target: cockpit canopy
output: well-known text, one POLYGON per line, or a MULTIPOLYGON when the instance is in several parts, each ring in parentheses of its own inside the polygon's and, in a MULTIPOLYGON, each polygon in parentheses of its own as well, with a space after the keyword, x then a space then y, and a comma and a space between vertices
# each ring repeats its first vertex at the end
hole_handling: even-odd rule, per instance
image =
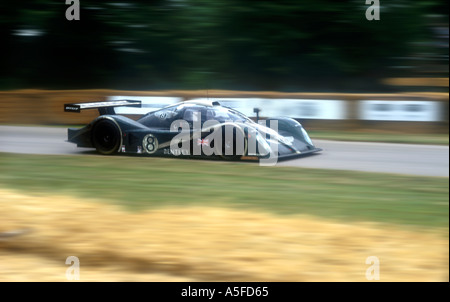
POLYGON ((214 102, 211 104, 203 104, 186 102, 169 106, 153 112, 148 113, 138 120, 138 122, 148 127, 152 127, 164 129, 169 129, 172 123, 177 120, 183 120, 189 123, 201 123, 200 127, 205 121, 214 120, 220 123, 229 122, 252 123, 252 120, 241 113, 231 108, 221 106, 214 102))

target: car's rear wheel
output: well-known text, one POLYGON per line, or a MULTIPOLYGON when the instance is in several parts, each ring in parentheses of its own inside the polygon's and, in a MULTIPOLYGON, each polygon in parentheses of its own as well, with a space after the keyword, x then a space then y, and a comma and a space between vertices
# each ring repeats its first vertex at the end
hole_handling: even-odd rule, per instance
POLYGON ((95 124, 92 131, 92 141, 94 146, 100 154, 109 155, 116 153, 118 151, 120 144, 120 130, 118 126, 114 121, 107 119, 102 119, 95 124))

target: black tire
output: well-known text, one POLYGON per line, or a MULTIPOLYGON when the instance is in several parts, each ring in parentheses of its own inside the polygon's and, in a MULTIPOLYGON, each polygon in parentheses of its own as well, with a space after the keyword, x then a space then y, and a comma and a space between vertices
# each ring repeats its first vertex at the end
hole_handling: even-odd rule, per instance
POLYGON ((92 132, 92 139, 93 145, 97 150, 101 154, 105 155, 109 155, 113 154, 117 152, 119 148, 121 139, 120 135, 120 130, 115 122, 111 120, 107 119, 100 119, 94 126, 92 132))

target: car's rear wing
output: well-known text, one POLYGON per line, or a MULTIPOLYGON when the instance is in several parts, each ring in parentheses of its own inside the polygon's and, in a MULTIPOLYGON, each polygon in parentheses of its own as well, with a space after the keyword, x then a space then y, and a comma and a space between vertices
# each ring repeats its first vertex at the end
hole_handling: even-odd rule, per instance
POLYGON ((115 100, 113 101, 96 102, 84 103, 80 103, 64 104, 64 112, 74 112, 79 113, 83 110, 88 109, 98 109, 100 115, 109 114, 115 114, 114 107, 120 107, 124 106, 131 107, 142 107, 141 101, 137 100, 115 100))

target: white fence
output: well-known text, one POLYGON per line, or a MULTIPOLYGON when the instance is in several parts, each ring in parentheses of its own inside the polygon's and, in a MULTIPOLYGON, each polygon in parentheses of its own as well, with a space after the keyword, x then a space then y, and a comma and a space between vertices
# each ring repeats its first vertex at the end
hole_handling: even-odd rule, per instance
MULTIPOLYGON (((235 109, 250 117, 255 116, 253 109, 258 107, 261 111, 260 116, 265 117, 286 116, 298 119, 323 120, 339 120, 354 119, 372 121, 398 121, 421 122, 436 122, 444 120, 442 112, 443 110, 442 102, 434 101, 396 100, 363 100, 357 101, 357 108, 356 113, 350 110, 350 101, 340 100, 312 99, 279 99, 257 98, 209 98, 209 100, 219 101, 221 105, 227 106, 235 109)), ((138 100, 142 100, 142 108, 122 107, 115 108, 118 114, 144 114, 148 112, 157 110, 166 106, 183 101, 182 97, 169 97, 147 96, 143 97, 135 96, 115 96, 107 98, 110 100, 116 100, 121 99, 138 100)), ((194 100, 203 101, 208 98, 196 98, 188 100, 194 100)))

